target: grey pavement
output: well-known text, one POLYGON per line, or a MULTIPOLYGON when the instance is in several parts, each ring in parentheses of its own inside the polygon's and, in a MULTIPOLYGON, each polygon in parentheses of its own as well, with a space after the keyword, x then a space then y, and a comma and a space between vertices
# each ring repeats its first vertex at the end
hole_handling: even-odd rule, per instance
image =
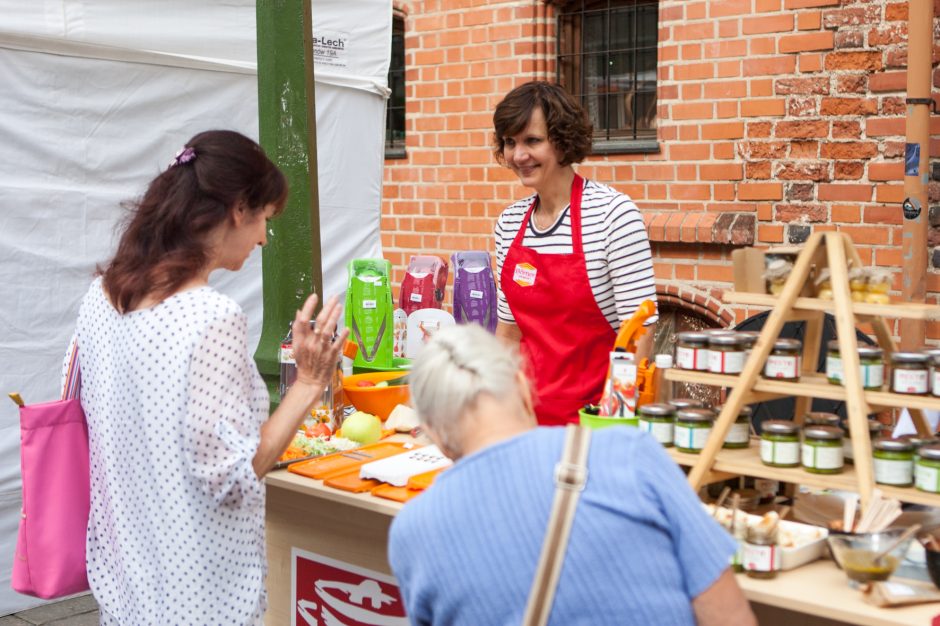
POLYGON ((97 603, 91 593, 63 600, 57 601, 0 618, 0 626, 97 626, 99 622, 99 615, 97 603))

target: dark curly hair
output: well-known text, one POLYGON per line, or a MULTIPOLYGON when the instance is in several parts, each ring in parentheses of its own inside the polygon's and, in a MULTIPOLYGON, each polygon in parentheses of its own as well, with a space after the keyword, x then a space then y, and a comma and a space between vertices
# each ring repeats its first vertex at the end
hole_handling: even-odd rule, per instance
POLYGON ((513 136, 525 129, 536 106, 540 107, 545 117, 549 139, 560 155, 559 163, 563 166, 582 161, 591 152, 593 127, 584 110, 570 94, 557 84, 541 81, 530 81, 511 90, 497 106, 493 114, 494 134, 494 155, 499 163, 504 163, 504 138, 513 136))
POLYGON ((105 290, 116 309, 122 313, 133 310, 148 294, 161 299, 172 294, 209 263, 208 236, 216 227, 231 219, 234 211, 240 207, 252 215, 262 212, 272 203, 280 214, 286 202, 288 190, 287 179, 256 142, 234 131, 215 130, 199 133, 186 143, 186 154, 151 181, 143 197, 132 205, 115 256, 104 268, 99 268, 105 290))

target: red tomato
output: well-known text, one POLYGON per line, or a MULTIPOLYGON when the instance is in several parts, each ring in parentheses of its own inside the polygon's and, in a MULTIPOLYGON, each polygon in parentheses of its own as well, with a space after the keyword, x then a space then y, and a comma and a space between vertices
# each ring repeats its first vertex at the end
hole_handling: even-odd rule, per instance
POLYGON ((358 381, 356 384, 357 387, 371 387, 375 386, 375 383, 371 381, 365 380, 361 380, 363 381, 358 381))
POLYGON ((333 434, 330 428, 327 424, 321 423, 313 427, 311 436, 316 437, 324 437, 329 438, 333 434))

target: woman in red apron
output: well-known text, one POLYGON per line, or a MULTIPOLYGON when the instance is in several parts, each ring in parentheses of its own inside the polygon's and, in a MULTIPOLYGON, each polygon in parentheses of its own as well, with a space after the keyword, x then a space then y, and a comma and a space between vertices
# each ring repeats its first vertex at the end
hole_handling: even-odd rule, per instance
MULTIPOLYGON (((496 229, 500 295, 500 318, 496 334, 512 343, 518 342, 528 361, 528 370, 536 391, 536 414, 541 425, 560 425, 577 421, 579 408, 599 401, 618 322, 633 314, 621 293, 628 293, 637 306, 643 299, 655 299, 651 257, 641 216, 629 199, 608 187, 580 178, 571 167, 590 151, 592 128, 583 110, 560 86, 543 82, 529 82, 511 91, 497 107, 494 116, 496 157, 518 176, 522 184, 535 190, 537 195, 509 206, 500 217, 496 229), (594 237, 586 254, 582 225, 582 198, 590 195, 593 232, 606 228, 617 234, 632 229, 632 236, 618 240, 616 236, 594 237), (617 266, 590 279, 587 254, 603 260, 600 266, 617 266), (608 303, 606 315, 598 303, 598 296, 608 303), (612 262, 623 255, 624 263, 612 262), (629 250, 621 241, 629 239, 629 250)), ((647 332, 636 356, 646 356, 653 333, 647 332)))

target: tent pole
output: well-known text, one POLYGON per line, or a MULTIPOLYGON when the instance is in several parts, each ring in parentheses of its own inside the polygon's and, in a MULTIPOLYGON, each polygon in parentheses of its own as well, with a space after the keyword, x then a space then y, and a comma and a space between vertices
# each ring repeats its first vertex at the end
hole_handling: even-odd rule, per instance
POLYGON ((262 253, 263 295, 263 318, 261 338, 254 357, 271 394, 272 408, 279 403, 279 347, 297 310, 311 291, 323 295, 318 192, 311 5, 310 0, 258 0, 256 8, 259 124, 260 142, 268 155, 285 173, 290 187, 288 202, 282 216, 269 224, 268 243, 262 253))
MULTIPOLYGON (((931 93, 933 8, 934 0, 909 0, 908 33, 907 106, 905 158, 902 246, 902 298, 904 302, 924 302, 926 297, 928 194, 927 188, 929 172, 931 93)), ((902 351, 916 349, 924 344, 927 324, 922 320, 900 320, 900 343, 902 351)))

